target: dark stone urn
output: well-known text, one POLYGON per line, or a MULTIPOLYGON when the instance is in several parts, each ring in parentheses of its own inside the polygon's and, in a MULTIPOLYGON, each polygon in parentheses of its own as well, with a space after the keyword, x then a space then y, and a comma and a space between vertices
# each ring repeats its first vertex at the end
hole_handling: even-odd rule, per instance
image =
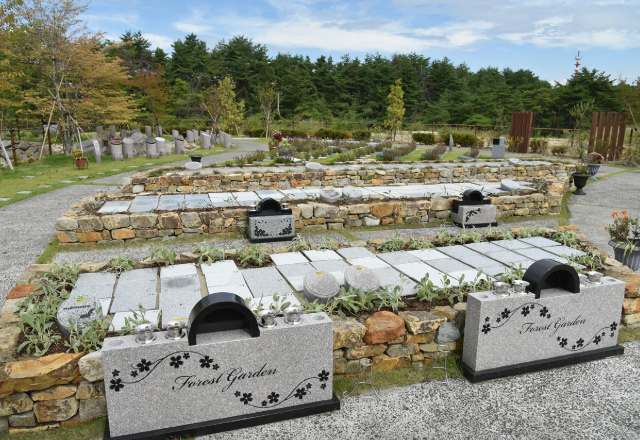
POLYGON ((589 174, 580 174, 572 173, 572 175, 576 189, 573 194, 576 195, 586 195, 586 193, 583 189, 586 185, 589 178, 589 174))

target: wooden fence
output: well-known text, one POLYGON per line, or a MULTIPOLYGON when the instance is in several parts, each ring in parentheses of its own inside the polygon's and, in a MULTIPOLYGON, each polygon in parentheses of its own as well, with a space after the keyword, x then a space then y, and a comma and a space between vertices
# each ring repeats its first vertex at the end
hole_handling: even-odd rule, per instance
POLYGON ((533 112, 513 112, 512 117, 510 135, 511 140, 515 142, 515 145, 513 151, 521 153, 528 153, 532 127, 533 116, 533 112))
POLYGON ((606 160, 617 160, 621 157, 625 135, 627 115, 626 113, 606 112, 593 112, 592 122, 589 140, 589 152, 595 151, 603 155, 606 160))

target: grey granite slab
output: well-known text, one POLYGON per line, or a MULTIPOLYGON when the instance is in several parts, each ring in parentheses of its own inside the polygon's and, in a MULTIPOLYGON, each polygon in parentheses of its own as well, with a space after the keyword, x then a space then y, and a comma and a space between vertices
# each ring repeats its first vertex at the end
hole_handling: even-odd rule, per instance
POLYGON ((418 257, 405 251, 398 251, 394 252, 390 252, 378 254, 378 258, 382 259, 384 261, 393 266, 400 264, 418 262, 421 260, 418 257))
POLYGON ((269 198, 279 201, 286 196, 277 190, 259 190, 255 192, 260 199, 269 198))
POLYGON ((455 259, 450 258, 448 259, 441 259, 431 260, 427 262, 428 265, 442 272, 446 273, 463 270, 469 270, 473 268, 455 259))
POLYGON ((585 255, 585 252, 566 246, 562 245, 560 246, 552 246, 543 248, 544 250, 559 256, 572 256, 574 255, 581 256, 585 255))
POLYGON ((167 211, 174 211, 179 209, 184 206, 184 195, 162 195, 159 200, 157 208, 158 210, 167 211))
POLYGON ((532 262, 529 258, 515 252, 509 250, 505 250, 500 252, 492 252, 485 255, 490 258, 504 264, 508 266, 513 263, 517 263, 532 262))
POLYGON ((277 265, 287 265, 294 264, 307 263, 310 261, 300 252, 287 252, 289 253, 274 254, 270 254, 271 260, 277 265))
POLYGON ((164 325, 172 320, 187 320, 191 311, 196 303, 202 298, 202 294, 199 280, 197 275, 188 275, 184 276, 176 276, 164 278, 161 277, 161 288, 159 298, 159 308, 163 311, 162 320, 164 325))
POLYGON ((239 284, 230 284, 218 286, 214 286, 208 287, 209 295, 211 295, 222 292, 232 293, 237 295, 244 299, 246 302, 254 299, 253 295, 247 285, 245 284, 243 278, 243 282, 239 284))
POLYGON ((98 213, 108 214, 113 213, 120 213, 127 212, 130 206, 131 201, 107 201, 98 211, 98 213))
POLYGON ((301 200, 308 199, 309 197, 306 192, 303 191, 299 189, 285 189, 279 191, 286 196, 288 200, 301 200))
POLYGON ((134 336, 108 338, 102 350, 102 361, 106 384, 117 383, 118 387, 105 387, 110 432, 113 437, 138 435, 150 431, 264 413, 275 408, 293 409, 301 405, 330 401, 332 397, 333 345, 332 322, 325 314, 304 315, 301 323, 295 326, 286 324, 283 318, 276 318, 277 326, 270 328, 259 328, 259 337, 251 337, 243 330, 198 334, 195 346, 190 346, 186 338, 175 341, 167 339, 164 332, 158 333, 155 342, 148 344, 137 344, 134 336), (187 402, 188 411, 177 411, 166 402, 187 402), (137 365, 143 360, 152 364, 153 368, 138 370, 137 365), (132 418, 132 408, 146 408, 132 418), (192 386, 190 382, 206 386, 192 386), (137 372, 134 378, 131 374, 132 370, 137 372), (300 397, 293 397, 296 391, 300 397))
POLYGON ((492 242, 492 243, 505 249, 511 250, 522 249, 533 247, 533 245, 519 240, 514 239, 512 240, 497 240, 492 242))
POLYGON ((114 295, 113 303, 111 304, 110 313, 132 311, 137 311, 141 305, 146 310, 156 309, 157 295, 157 269, 136 269, 134 270, 122 272, 118 280, 114 295))
POLYGON ((136 212, 150 212, 157 209, 160 197, 161 196, 139 196, 135 197, 129 208, 129 212, 133 213, 136 212))
POLYGON ((187 209, 200 209, 205 208, 211 205, 211 200, 208 194, 185 194, 185 201, 187 209))
POLYGON ((508 268, 504 265, 497 265, 493 266, 485 267, 478 269, 481 271, 491 277, 499 280, 500 274, 504 274, 507 269, 508 268))
POLYGON ((329 273, 335 277, 340 285, 344 285, 344 270, 350 266, 346 261, 342 260, 338 261, 332 260, 328 260, 326 261, 320 261, 312 262, 311 264, 316 270, 329 273))
POLYGON ((293 264, 289 265, 277 266, 276 267, 279 271, 291 285, 295 291, 302 292, 304 285, 304 278, 307 274, 316 270, 310 263, 301 263, 297 264, 293 264))
POLYGON ((253 192, 231 192, 232 196, 233 196, 240 206, 254 206, 261 199, 253 192))
POLYGON ((349 259, 348 263, 354 266, 360 266, 365 267, 370 269, 374 269, 390 267, 390 265, 384 261, 376 257, 367 257, 363 258, 349 259))
POLYGON ((541 247, 560 246, 561 244, 552 240, 548 239, 544 237, 531 237, 529 238, 524 238, 518 239, 521 241, 537 247, 541 247))
POLYGON ((312 262, 318 261, 335 260, 342 260, 342 258, 339 254, 334 251, 330 250, 307 250, 302 253, 312 262))
POLYGON ((353 247, 349 248, 343 248, 336 251, 342 258, 347 259, 366 258, 371 257, 375 257, 374 253, 363 247, 353 247))
MULTIPOLYGON (((134 318, 134 312, 130 311, 122 311, 115 313, 113 318, 109 327, 109 332, 114 333, 119 332, 123 329, 126 324, 126 319, 129 318, 129 319, 134 318)), ((144 314, 144 319, 155 325, 158 325, 160 310, 146 310, 144 314)), ((141 318, 139 312, 137 312, 136 320, 139 322, 141 318)))
POLYGON ((463 246, 470 248, 475 251, 480 253, 485 254, 492 252, 499 252, 504 250, 504 248, 489 242, 482 242, 478 243, 470 243, 463 246))
POLYGON ((376 274, 378 275, 381 287, 392 289, 400 285, 402 289, 401 296, 407 296, 415 294, 416 283, 408 277, 391 267, 376 268, 376 274))
POLYGON ((558 261, 562 263, 566 263, 566 259, 555 254, 539 248, 529 248, 516 250, 514 252, 521 254, 528 258, 536 261, 544 259, 551 259, 555 261, 558 261))
POLYGON ((211 264, 204 264, 200 266, 200 268, 205 277, 209 275, 224 272, 229 272, 240 271, 236 264, 233 260, 224 260, 222 261, 218 261, 211 264))
POLYGON ((275 293, 282 295, 287 295, 292 293, 291 288, 275 267, 267 267, 265 268, 249 269, 241 271, 247 285, 251 291, 254 297, 267 296, 271 296, 275 293))
POLYGON ((245 284, 245 281, 240 271, 230 271, 228 272, 222 272, 205 274, 205 278, 208 290, 211 293, 213 287, 223 287, 227 285, 238 285, 245 284))
POLYGON ((169 266, 161 268, 160 273, 160 278, 162 279, 181 276, 197 275, 197 269, 195 263, 189 263, 187 264, 182 264, 169 266))
POLYGON ((624 283, 605 276, 602 285, 583 285, 578 294, 555 288, 544 290, 538 300, 533 294, 512 294, 506 297, 499 297, 487 292, 477 292, 468 294, 463 352, 463 362, 477 373, 496 368, 517 366, 530 362, 582 354, 594 350, 615 346, 617 342, 621 307, 624 294, 624 283))
POLYGON ((449 258, 447 255, 436 249, 425 249, 423 250, 416 250, 406 251, 410 254, 415 256, 421 260, 426 261, 436 259, 449 258))
POLYGON ((235 207, 240 206, 240 202, 238 202, 236 198, 233 197, 232 193, 228 192, 222 193, 209 193, 209 197, 210 201, 208 205, 216 207, 235 207))
POLYGON ((79 275, 72 292, 75 295, 82 295, 91 296, 97 299, 103 299, 112 298, 114 289, 116 282, 116 275, 113 273, 85 273, 79 275))

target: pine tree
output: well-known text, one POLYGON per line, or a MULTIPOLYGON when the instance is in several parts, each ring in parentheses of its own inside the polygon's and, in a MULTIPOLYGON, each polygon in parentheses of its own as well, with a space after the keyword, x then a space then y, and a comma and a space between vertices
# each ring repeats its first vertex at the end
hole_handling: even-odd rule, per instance
POLYGON ((390 92, 388 96, 389 105, 387 108, 387 119, 385 120, 385 124, 390 130, 395 141, 396 133, 400 131, 402 124, 402 120, 404 116, 405 112, 403 97, 404 93, 402 89, 402 79, 398 78, 395 82, 395 85, 390 85, 390 92))

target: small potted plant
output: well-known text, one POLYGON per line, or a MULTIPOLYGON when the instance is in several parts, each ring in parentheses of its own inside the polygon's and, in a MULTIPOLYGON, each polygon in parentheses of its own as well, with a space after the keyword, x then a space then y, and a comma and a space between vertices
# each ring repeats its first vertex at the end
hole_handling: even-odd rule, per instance
POLYGON ((599 170, 604 160, 604 156, 596 152, 593 152, 588 154, 585 158, 586 165, 589 169, 589 174, 590 176, 588 180, 598 180, 595 176, 599 170))
POLYGON ((276 150, 278 149, 283 138, 281 133, 277 132, 276 134, 275 132, 269 144, 269 149, 272 150, 276 150))
POLYGON ((82 148, 73 148, 72 151, 72 155, 74 159, 75 167, 80 168, 84 168, 88 167, 88 160, 86 156, 84 156, 82 148))
POLYGON ((586 165, 581 163, 576 163, 576 171, 572 175, 574 183, 577 189, 575 190, 573 194, 578 195, 586 195, 583 189, 586 185, 587 181, 589 177, 589 169, 586 165))
POLYGON ((613 223, 605 228, 608 232, 611 239, 608 244, 613 247, 615 260, 624 264, 634 271, 640 269, 640 221, 638 217, 634 218, 629 217, 626 210, 620 212, 616 211, 611 215, 614 219, 613 223))

